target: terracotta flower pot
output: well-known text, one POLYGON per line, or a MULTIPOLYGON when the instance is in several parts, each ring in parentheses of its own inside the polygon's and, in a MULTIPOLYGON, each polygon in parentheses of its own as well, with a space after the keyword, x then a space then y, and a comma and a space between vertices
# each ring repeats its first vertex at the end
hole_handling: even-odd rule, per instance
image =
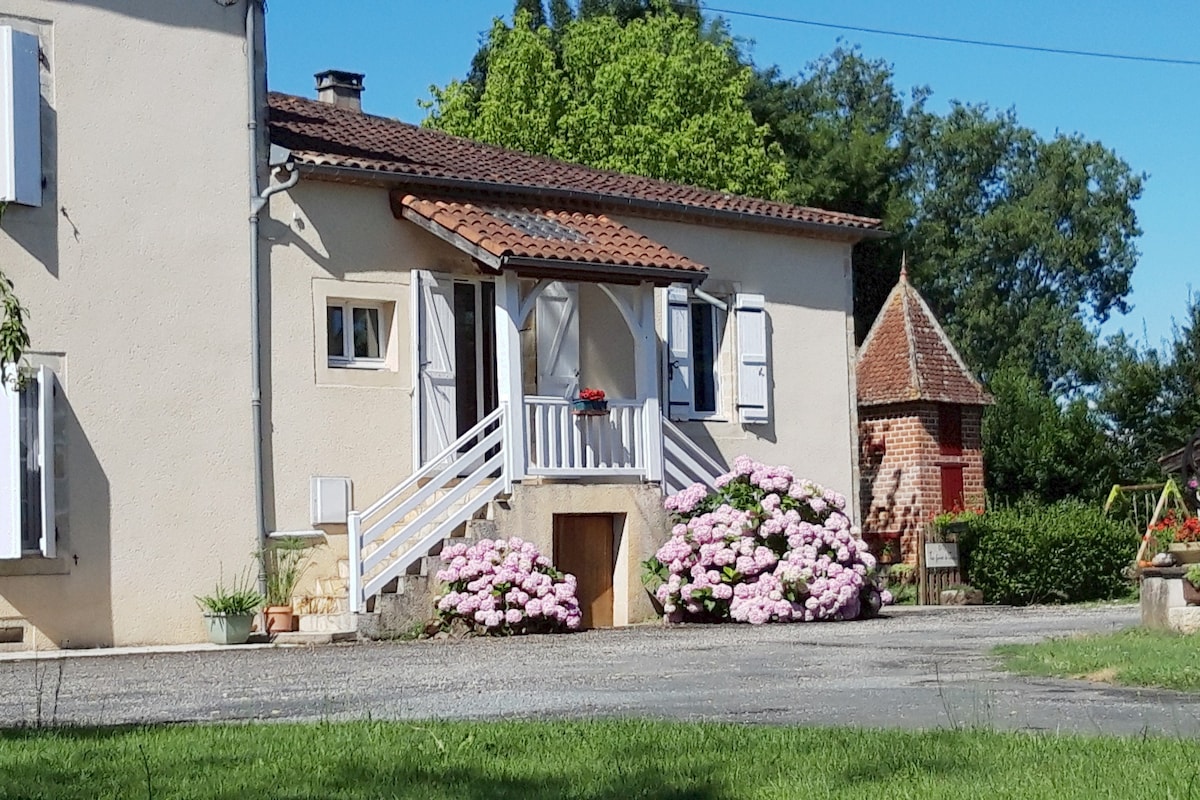
POLYGON ((294 615, 292 606, 287 606, 268 606, 264 611, 265 625, 267 634, 292 632, 294 615))

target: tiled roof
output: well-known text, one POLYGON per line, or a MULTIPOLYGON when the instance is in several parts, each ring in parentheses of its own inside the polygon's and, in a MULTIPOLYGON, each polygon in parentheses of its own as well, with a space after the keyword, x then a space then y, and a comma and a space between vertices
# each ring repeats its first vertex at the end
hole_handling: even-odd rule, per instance
POLYGON ((906 273, 902 271, 901 279, 889 295, 859 351, 856 376, 859 406, 893 404, 920 400, 965 405, 987 405, 994 402, 965 364, 919 293, 908 283, 906 273))
POLYGON ((703 274, 707 268, 601 214, 554 210, 514 204, 500 205, 476 203, 453 199, 422 197, 394 191, 392 197, 394 213, 416 222, 415 216, 436 226, 435 233, 456 244, 467 243, 498 259, 533 259, 646 269, 679 270, 703 274))
POLYGON ((627 207, 654 208, 673 213, 715 213, 736 218, 827 229, 831 233, 854 238, 882 235, 880 220, 730 194, 587 167, 513 151, 386 118, 340 108, 332 104, 279 93, 269 93, 269 123, 272 142, 290 150, 298 163, 387 173, 415 184, 450 186, 458 183, 478 190, 489 188, 513 195, 541 198, 551 194, 576 196, 616 208, 627 207))

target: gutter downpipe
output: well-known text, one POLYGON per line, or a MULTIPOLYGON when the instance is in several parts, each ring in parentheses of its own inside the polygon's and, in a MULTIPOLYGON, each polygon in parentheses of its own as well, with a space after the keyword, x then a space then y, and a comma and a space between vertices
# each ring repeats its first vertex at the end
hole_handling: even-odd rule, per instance
MULTIPOLYGON (((281 167, 291 175, 282 183, 259 190, 259 166, 262 154, 260 146, 258 121, 263 100, 259 91, 259 70, 257 59, 259 48, 259 18, 262 12, 262 0, 247 0, 245 28, 248 77, 248 169, 250 206, 249 225, 249 248, 251 331, 251 399, 257 545, 261 551, 268 543, 265 507, 262 400, 261 352, 259 215, 272 195, 295 186, 301 175, 292 163, 281 167)), ((260 594, 266 594, 265 560, 259 559, 257 587, 260 594)))

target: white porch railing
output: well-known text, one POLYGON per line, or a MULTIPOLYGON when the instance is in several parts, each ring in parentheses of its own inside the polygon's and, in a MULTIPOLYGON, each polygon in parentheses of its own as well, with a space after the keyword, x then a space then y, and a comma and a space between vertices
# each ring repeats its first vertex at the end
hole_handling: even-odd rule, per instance
POLYGON ((638 400, 609 400, 607 415, 578 416, 573 413, 571 402, 562 398, 541 396, 525 396, 524 402, 528 455, 527 474, 541 476, 582 477, 593 475, 618 475, 645 476, 651 459, 650 448, 659 446, 648 428, 645 402, 638 400))
POLYGON ((710 456, 679 428, 664 416, 662 422, 663 467, 663 490, 666 495, 674 494, 697 482, 702 483, 714 489, 715 478, 729 470, 710 456))
POLYGON ((348 520, 350 573, 349 585, 350 605, 352 613, 364 612, 367 598, 376 594, 389 582, 404 573, 438 542, 484 507, 509 486, 506 455, 511 446, 506 420, 507 404, 501 405, 416 472, 363 511, 351 511, 348 520))

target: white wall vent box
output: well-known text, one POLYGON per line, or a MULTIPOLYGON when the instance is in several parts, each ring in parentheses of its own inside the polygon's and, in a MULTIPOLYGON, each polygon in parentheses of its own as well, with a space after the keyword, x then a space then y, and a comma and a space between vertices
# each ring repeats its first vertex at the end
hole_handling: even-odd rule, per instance
POLYGON ((39 44, 36 35, 17 31, 8 26, 0 26, 0 201, 35 206, 42 205, 42 175, 41 154, 39 44))
POLYGON ((351 483, 349 477, 311 476, 310 481, 311 513, 311 525, 332 524, 346 524, 348 517, 350 502, 350 491, 351 483))

